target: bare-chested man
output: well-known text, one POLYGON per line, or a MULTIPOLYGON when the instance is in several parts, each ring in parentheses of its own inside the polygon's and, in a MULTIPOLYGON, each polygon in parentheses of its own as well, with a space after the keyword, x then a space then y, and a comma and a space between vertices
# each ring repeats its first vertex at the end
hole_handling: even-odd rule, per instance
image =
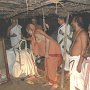
POLYGON ((71 48, 70 52, 71 50, 70 62, 70 90, 84 90, 84 72, 85 74, 84 69, 84 65, 83 67, 84 63, 84 55, 85 55, 88 44, 88 34, 84 28, 83 18, 82 20, 82 18, 77 16, 78 17, 74 17, 72 23, 73 26, 75 30, 75 33, 73 38, 73 42, 71 48))

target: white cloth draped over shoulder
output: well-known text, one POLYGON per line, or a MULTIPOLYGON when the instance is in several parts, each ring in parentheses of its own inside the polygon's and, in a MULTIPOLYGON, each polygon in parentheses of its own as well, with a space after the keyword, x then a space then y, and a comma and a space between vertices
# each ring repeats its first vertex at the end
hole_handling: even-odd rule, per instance
POLYGON ((11 42, 11 46, 14 48, 18 48, 19 44, 19 42, 21 39, 21 28, 23 28, 19 25, 17 25, 11 29, 10 34, 11 35, 15 34, 18 35, 14 37, 10 37, 11 42))
POLYGON ((71 28, 69 24, 68 23, 67 27, 65 23, 64 25, 60 26, 58 30, 58 33, 57 40, 61 47, 62 53, 63 55, 64 51, 64 36, 66 28, 67 30, 67 52, 69 52, 69 48, 70 48, 72 42, 70 38, 72 38, 73 32, 72 33, 71 28))
POLYGON ((73 33, 73 31, 71 29, 71 27, 68 23, 67 27, 66 24, 62 25, 61 25, 58 30, 58 33, 57 40, 61 48, 62 54, 64 57, 64 40, 65 36, 64 38, 65 30, 67 30, 67 44, 66 47, 67 45, 66 49, 67 53, 66 51, 66 57, 64 70, 69 71, 69 50, 72 43, 72 39, 71 41, 73 33))

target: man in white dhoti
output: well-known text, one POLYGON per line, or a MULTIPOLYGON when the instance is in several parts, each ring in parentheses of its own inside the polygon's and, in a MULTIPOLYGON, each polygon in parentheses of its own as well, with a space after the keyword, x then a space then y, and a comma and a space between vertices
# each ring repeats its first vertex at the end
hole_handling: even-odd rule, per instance
POLYGON ((60 45, 63 57, 64 57, 64 47, 65 43, 64 45, 64 40, 65 36, 64 38, 65 30, 67 30, 67 45, 66 50, 67 48, 66 52, 67 50, 66 54, 66 58, 64 70, 67 71, 69 71, 69 57, 68 59, 69 53, 69 49, 71 45, 72 41, 71 38, 72 40, 72 35, 73 33, 71 29, 71 26, 69 24, 67 25, 66 26, 65 19, 64 17, 59 17, 58 19, 58 23, 61 25, 58 30, 58 33, 57 40, 60 45))
POLYGON ((8 34, 10 37, 11 43, 11 45, 14 49, 18 48, 19 43, 21 39, 21 29, 22 27, 18 24, 18 20, 16 19, 12 19, 11 21, 12 25, 8 28, 8 34))
POLYGON ((75 30, 75 32, 72 45, 70 50, 71 54, 70 59, 70 90, 84 90, 84 81, 85 67, 84 68, 85 65, 84 60, 85 62, 84 58, 85 60, 84 55, 85 55, 88 44, 88 33, 85 31, 83 19, 82 18, 77 16, 78 17, 74 17, 72 23, 73 26, 75 30))

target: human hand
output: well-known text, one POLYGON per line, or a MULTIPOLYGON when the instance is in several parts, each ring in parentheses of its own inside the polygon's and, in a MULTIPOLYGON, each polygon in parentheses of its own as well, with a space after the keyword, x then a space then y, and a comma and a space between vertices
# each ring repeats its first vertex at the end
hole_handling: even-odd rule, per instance
POLYGON ((14 32, 11 36, 10 34, 11 37, 16 37, 17 36, 14 32))
POLYGON ((81 72, 82 64, 78 64, 77 69, 78 72, 80 73, 81 72))

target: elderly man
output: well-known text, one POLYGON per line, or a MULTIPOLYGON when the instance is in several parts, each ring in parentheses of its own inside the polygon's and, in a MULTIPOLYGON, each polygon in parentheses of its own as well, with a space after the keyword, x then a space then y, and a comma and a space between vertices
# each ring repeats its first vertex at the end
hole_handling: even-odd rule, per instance
POLYGON ((8 36, 10 36, 11 44, 11 45, 14 49, 18 48, 19 44, 19 42, 21 39, 21 29, 22 27, 18 24, 18 20, 15 18, 11 20, 11 25, 8 29, 8 36))

